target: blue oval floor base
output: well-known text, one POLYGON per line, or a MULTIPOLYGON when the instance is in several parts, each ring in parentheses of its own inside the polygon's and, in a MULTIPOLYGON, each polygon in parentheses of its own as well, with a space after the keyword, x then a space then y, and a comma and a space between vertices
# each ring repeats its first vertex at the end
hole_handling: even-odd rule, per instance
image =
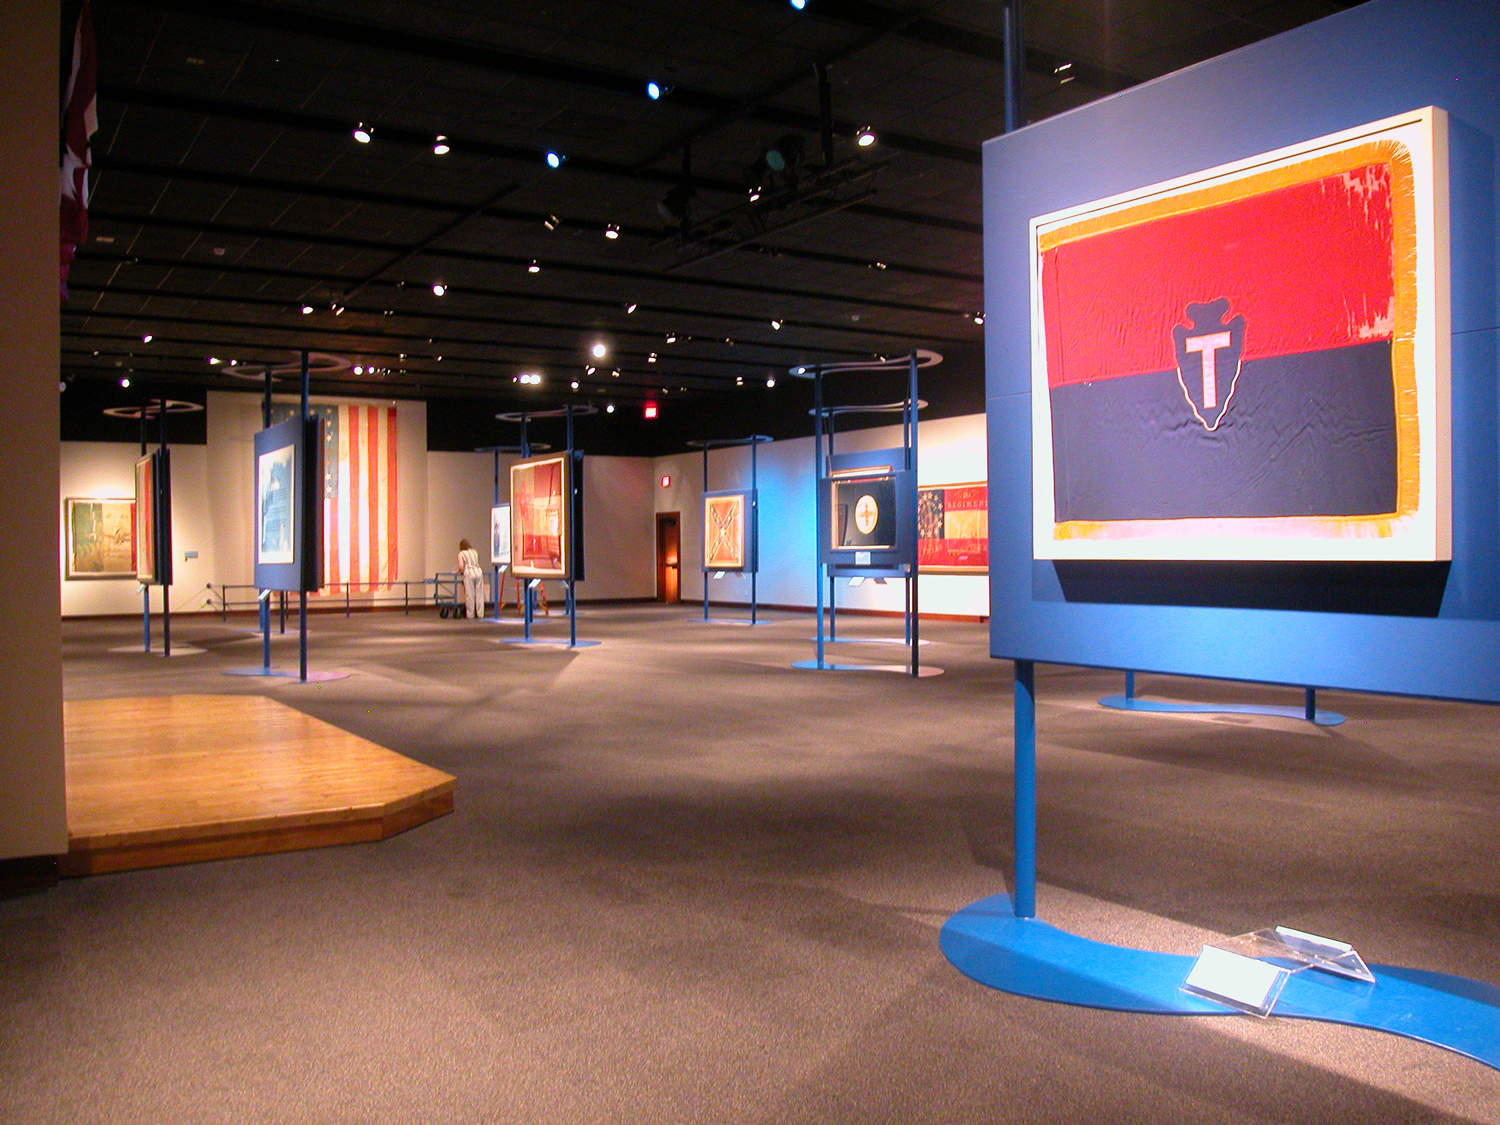
POLYGON ((577 648, 594 647, 603 643, 599 641, 584 640, 570 641, 566 638, 555 638, 533 637, 531 638, 511 638, 501 641, 502 644, 511 645, 557 646, 569 648, 577 648))
MULTIPOLYGON (((1149 700, 1134 696, 1113 695, 1100 698, 1100 704, 1115 709, 1164 713, 1230 713, 1263 715, 1292 718, 1307 721, 1306 709, 1289 706, 1234 704, 1202 704, 1149 700)), ((1312 722, 1320 726, 1334 726, 1345 722, 1345 716, 1334 712, 1315 710, 1312 722)))
MULTIPOLYGON (((833 663, 825 661, 820 665, 816 659, 793 662, 792 668, 803 670, 892 672, 911 675, 911 667, 909 663, 897 664, 867 664, 833 663)), ((917 678, 926 678, 941 675, 944 669, 919 665, 917 678)))
MULTIPOLYGON (((1066 933, 1039 920, 1016 918, 1009 896, 999 894, 973 903, 948 920, 940 934, 941 951, 956 968, 976 981, 999 990, 1048 1001, 1139 1013, 1238 1016, 1239 1012, 1179 991, 1196 958, 1109 945, 1066 933)), ((1291 975, 1272 1016, 1320 1020, 1390 1032, 1451 1050, 1500 1070, 1500 987, 1462 977, 1395 966, 1371 965, 1373 985, 1310 969, 1291 975)))

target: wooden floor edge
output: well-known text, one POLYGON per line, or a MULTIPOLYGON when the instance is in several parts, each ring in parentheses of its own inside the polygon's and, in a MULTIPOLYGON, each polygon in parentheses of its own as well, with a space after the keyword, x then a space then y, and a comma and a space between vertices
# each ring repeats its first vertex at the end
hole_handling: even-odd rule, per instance
POLYGON ((380 814, 326 824, 271 826, 254 831, 201 837, 119 844, 96 848, 71 844, 69 852, 60 858, 59 873, 71 877, 270 854, 288 851, 383 840, 452 812, 454 805, 452 785, 443 792, 431 794, 416 802, 396 809, 381 808, 380 814))

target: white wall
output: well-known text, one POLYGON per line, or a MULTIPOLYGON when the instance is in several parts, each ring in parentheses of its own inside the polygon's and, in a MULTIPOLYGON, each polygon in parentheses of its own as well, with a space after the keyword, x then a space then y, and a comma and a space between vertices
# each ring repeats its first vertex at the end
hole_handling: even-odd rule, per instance
POLYGON ((5 547, 0 552, 0 643, 7 654, 0 721, 0 859, 59 855, 67 849, 62 712, 62 677, 57 558, 51 542, 57 526, 59 330, 58 259, 58 5, 48 0, 9 0, 0 6, 0 39, 8 54, 0 80, 0 189, 6 204, 0 211, 0 310, 5 328, 0 334, 0 411, 6 431, 0 446, 0 476, 8 482, 5 547))
MULTIPOLYGON (((171 446, 173 575, 169 596, 173 613, 203 609, 209 602, 207 584, 215 580, 215 540, 208 532, 211 506, 206 480, 207 460, 204 446, 171 446)), ((74 442, 61 445, 60 492, 58 523, 58 565, 65 574, 66 531, 62 501, 68 498, 132 498, 134 491, 134 464, 140 453, 136 443, 74 442)), ((61 584, 61 607, 63 616, 139 613, 142 609, 141 586, 132 578, 63 580, 61 584)), ((151 588, 151 607, 153 614, 161 610, 161 589, 151 588)))
MULTIPOLYGON (((759 567, 755 596, 763 604, 815 607, 816 601, 815 471, 813 438, 759 444, 755 452, 759 505, 759 567)), ((988 478, 984 415, 921 422, 918 432, 918 484, 922 486, 984 481, 988 478)), ((655 511, 681 511, 683 547, 682 595, 685 602, 703 598, 702 453, 690 453, 657 458, 654 476, 671 475, 672 485, 655 489, 655 511)), ((928 574, 919 579, 919 609, 924 613, 987 617, 989 612, 988 576, 928 574)), ((709 451, 708 490, 719 491, 750 487, 752 453, 749 445, 709 451)), ((857 589, 840 580, 835 594, 840 607, 903 612, 905 602, 904 584, 892 581, 881 587, 868 582, 857 589)), ((835 449, 841 453, 900 446, 899 425, 838 434, 835 449)), ((748 575, 729 574, 710 581, 710 601, 749 604, 751 582, 748 575)))

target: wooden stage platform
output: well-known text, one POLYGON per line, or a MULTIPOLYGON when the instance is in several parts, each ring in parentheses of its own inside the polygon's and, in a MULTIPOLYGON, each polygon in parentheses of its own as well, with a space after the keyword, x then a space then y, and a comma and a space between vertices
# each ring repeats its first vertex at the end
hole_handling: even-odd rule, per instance
POLYGON ((262 696, 186 695, 73 701, 64 703, 69 849, 61 864, 64 875, 81 875, 384 839, 453 810, 454 778, 262 696))

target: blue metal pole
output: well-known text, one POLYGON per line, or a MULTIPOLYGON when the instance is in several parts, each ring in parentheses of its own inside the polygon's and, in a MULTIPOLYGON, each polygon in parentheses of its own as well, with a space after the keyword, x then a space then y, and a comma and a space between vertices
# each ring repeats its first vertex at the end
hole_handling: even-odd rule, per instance
MULTIPOLYGON (((913 472, 913 504, 916 504, 915 478, 918 462, 918 357, 914 348, 910 353, 909 368, 909 385, 906 415, 909 420, 909 438, 907 450, 908 468, 913 472)), ((918 583, 919 570, 913 562, 913 569, 908 582, 909 596, 908 615, 908 637, 911 647, 911 668, 913 677, 919 677, 919 656, 920 640, 918 583)))
POLYGON ((757 602, 758 548, 758 490, 757 435, 751 435, 751 458, 752 462, 751 485, 752 501, 748 515, 753 531, 751 541, 756 545, 756 553, 751 572, 751 608, 750 619, 752 627, 756 624, 757 602))
POLYGON ((1305 688, 1305 720, 1311 723, 1316 721, 1316 689, 1312 687, 1305 688))
MULTIPOLYGON (((304 684, 307 680, 308 630, 307 591, 305 578, 299 577, 299 678, 304 684)), ((309 416, 309 353, 305 348, 301 353, 301 416, 305 433, 305 423, 309 416)), ((314 518, 312 513, 303 511, 304 520, 314 518)), ((295 486, 305 494, 305 490, 299 480, 295 486)), ((303 533, 303 549, 309 538, 303 533)))
MULTIPOLYGON (((823 470, 823 426, 822 371, 819 367, 814 369, 815 464, 815 512, 821 512, 826 498, 821 495, 823 470)), ((824 621, 824 591, 823 587, 825 568, 821 560, 823 528, 819 527, 814 529, 817 548, 815 556, 817 599, 816 665, 820 669, 825 667, 824 621)))
POLYGON ((1135 672, 1128 669, 1125 673, 1125 697, 1128 701, 1135 698, 1135 672))
POLYGON ((1033 661, 1017 659, 1014 666, 1014 823, 1015 874, 1013 888, 1013 912, 1017 918, 1034 918, 1036 911, 1036 839, 1037 817, 1035 683, 1033 661))
MULTIPOLYGON (((703 619, 706 623, 710 618, 710 600, 709 589, 710 575, 706 565, 707 559, 702 570, 703 592, 703 619)), ((702 453, 702 491, 706 494, 709 490, 709 446, 705 442, 702 453)))

